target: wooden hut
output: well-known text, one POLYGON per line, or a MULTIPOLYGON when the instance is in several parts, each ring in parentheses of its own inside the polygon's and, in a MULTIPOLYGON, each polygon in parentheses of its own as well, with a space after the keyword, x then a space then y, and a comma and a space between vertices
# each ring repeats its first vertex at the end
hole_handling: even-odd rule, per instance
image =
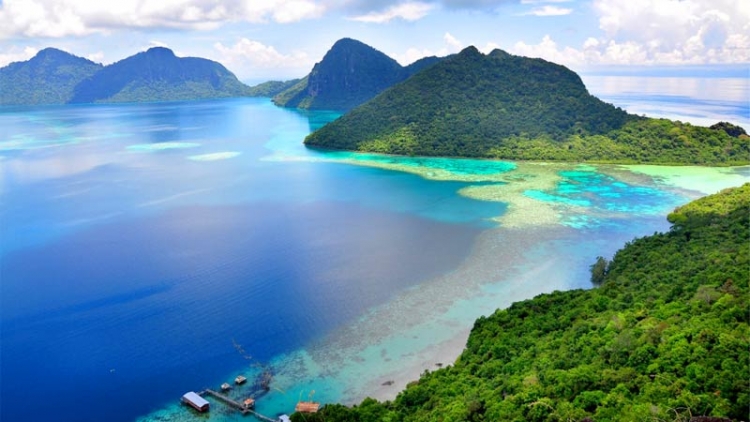
POLYGON ((235 379, 235 383, 238 385, 240 385, 246 382, 247 380, 247 378, 242 375, 238 375, 235 379))
POLYGON ((243 402, 245 409, 250 409, 254 407, 255 401, 253 398, 246 398, 243 402))
POLYGON ((208 411, 210 406, 209 402, 195 392, 188 392, 182 396, 182 402, 194 408, 200 412, 204 412, 208 411))
POLYGON ((226 383, 223 383, 221 386, 221 390, 223 391, 227 391, 231 389, 231 388, 230 384, 226 383))
POLYGON ((320 403, 316 402, 307 401, 307 402, 301 401, 296 404, 295 410, 296 412, 305 413, 317 413, 320 407, 320 403))

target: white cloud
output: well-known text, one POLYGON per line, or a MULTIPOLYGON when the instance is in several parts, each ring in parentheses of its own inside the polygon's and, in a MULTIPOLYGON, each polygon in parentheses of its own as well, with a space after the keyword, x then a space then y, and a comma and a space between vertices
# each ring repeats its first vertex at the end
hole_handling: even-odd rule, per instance
POLYGON ((370 23, 387 23, 394 19, 402 19, 408 21, 415 21, 424 17, 434 8, 433 4, 418 2, 410 2, 406 3, 394 5, 380 12, 375 11, 362 15, 352 17, 349 19, 356 21, 370 23))
POLYGON ((144 50, 154 47, 160 47, 169 48, 168 44, 164 42, 157 40, 150 40, 144 50))
POLYGON ((396 54, 390 55, 396 60, 403 65, 408 65, 422 58, 432 56, 442 57, 459 52, 463 48, 464 44, 450 33, 446 32, 443 37, 443 46, 442 46, 436 50, 426 49, 422 49, 414 47, 408 48, 404 54, 396 54))
POLYGON ((326 6, 321 2, 314 0, 229 0, 220 2, 213 0, 169 0, 149 1, 135 0, 101 1, 93 2, 89 0, 4 0, 0 6, 0 39, 14 36, 37 37, 49 37, 82 36, 94 33, 106 33, 119 28, 168 28, 198 30, 208 30, 217 28, 227 22, 244 22, 261 23, 271 21, 286 23, 319 17, 325 12, 326 6))
POLYGON ((480 51, 484 54, 488 54, 492 52, 492 51, 496 49, 501 49, 502 51, 502 47, 498 44, 493 42, 488 42, 483 48, 479 48, 480 51))
POLYGON ((686 60, 691 62, 699 59, 730 60, 727 50, 731 48, 736 56, 731 61, 739 62, 750 60, 750 43, 745 42, 750 29, 750 8, 744 0, 682 0, 630 0, 626 2, 615 0, 595 0, 592 7, 599 15, 599 26, 604 32, 607 38, 620 42, 636 42, 642 44, 649 52, 649 57, 672 55, 677 52, 686 60))
POLYGON ((599 26, 602 31, 601 37, 588 37, 580 47, 560 47, 547 35, 537 44, 516 43, 511 51, 516 54, 542 58, 570 66, 593 65, 658 65, 749 63, 750 59, 750 8, 740 1, 724 0, 707 1, 691 0, 594 0, 593 9, 599 16, 599 26))
POLYGON ((522 42, 518 42, 510 49, 510 53, 517 55, 530 57, 541 58, 553 62, 566 65, 578 65, 584 62, 584 54, 580 51, 569 47, 559 48, 557 44, 549 35, 545 35, 540 43, 535 45, 529 45, 522 42))
POLYGON ((534 9, 527 13, 527 15, 542 16, 562 16, 567 15, 573 12, 573 9, 563 8, 556 6, 548 5, 547 5, 534 9))
POLYGON ((20 49, 16 47, 12 47, 9 51, 0 52, 0 67, 3 67, 13 62, 17 62, 29 60, 37 54, 38 50, 34 48, 30 47, 25 47, 24 49, 20 49))
POLYGON ((214 44, 214 48, 220 55, 214 59, 223 63, 241 78, 245 78, 255 74, 258 69, 289 69, 308 70, 313 67, 314 62, 306 53, 298 52, 294 52, 290 54, 283 54, 279 52, 272 46, 268 46, 258 41, 252 40, 246 38, 242 38, 233 45, 227 46, 219 42, 214 44))
POLYGON ((450 47, 455 51, 459 50, 463 48, 463 43, 457 39, 451 34, 447 32, 446 31, 443 38, 446 44, 450 47))
POLYGON ((102 51, 97 51, 99 52, 92 53, 87 55, 86 57, 87 59, 97 63, 103 63, 105 55, 102 51))

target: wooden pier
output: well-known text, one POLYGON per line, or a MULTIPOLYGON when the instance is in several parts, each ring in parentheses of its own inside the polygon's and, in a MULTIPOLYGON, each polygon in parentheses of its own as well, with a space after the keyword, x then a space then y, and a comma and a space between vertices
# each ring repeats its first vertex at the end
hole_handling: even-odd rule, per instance
POLYGON ((258 419, 267 422, 278 422, 278 419, 270 418, 259 413, 239 402, 225 395, 210 389, 207 389, 197 394, 204 396, 208 395, 239 411, 243 415, 251 414, 258 419))

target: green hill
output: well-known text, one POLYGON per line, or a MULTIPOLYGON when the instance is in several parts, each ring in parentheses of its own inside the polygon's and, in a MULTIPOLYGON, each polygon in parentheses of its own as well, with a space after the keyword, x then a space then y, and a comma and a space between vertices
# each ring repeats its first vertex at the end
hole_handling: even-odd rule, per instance
POLYGON ((750 162, 750 137, 733 137, 724 130, 714 130, 666 120, 650 119, 629 114, 589 94, 578 75, 566 68, 543 60, 514 56, 499 50, 484 56, 473 46, 434 64, 308 136, 305 141, 308 146, 406 155, 479 157, 483 158, 647 163, 742 164, 750 162))
POLYGON ((166 48, 155 47, 107 66, 92 76, 84 80, 75 87, 74 94, 70 102, 75 103, 114 102, 163 101, 244 96, 248 94, 249 87, 243 84, 229 71, 219 63, 206 59, 189 57, 185 58, 176 57, 172 51, 166 48))
POLYGON ((545 294, 476 320, 464 352, 452 366, 423 374, 392 401, 383 403, 368 399, 353 408, 327 404, 318 415, 292 415, 294 422, 451 421, 690 421, 699 416, 747 420, 750 403, 750 288, 750 184, 692 202, 670 214, 671 230, 629 242, 614 257, 604 268, 603 282, 598 288, 545 294))
POLYGON ((251 86, 248 90, 248 96, 259 97, 267 97, 271 98, 288 89, 300 82, 300 79, 292 79, 294 80, 282 81, 268 81, 257 85, 251 86))
POLYGON ((38 52, 35 57, 27 61, 12 63, 0 69, 0 105, 63 104, 67 102, 72 98, 74 87, 83 80, 102 69, 101 65, 54 48, 47 48, 38 52))
POLYGON ((369 100, 385 89, 407 78, 416 72, 433 64, 440 59, 432 57, 423 59, 407 67, 403 67, 397 62, 383 53, 361 42, 348 38, 344 38, 336 42, 319 63, 315 65, 310 73, 295 85, 275 96, 272 100, 279 106, 311 109, 348 110, 369 100))

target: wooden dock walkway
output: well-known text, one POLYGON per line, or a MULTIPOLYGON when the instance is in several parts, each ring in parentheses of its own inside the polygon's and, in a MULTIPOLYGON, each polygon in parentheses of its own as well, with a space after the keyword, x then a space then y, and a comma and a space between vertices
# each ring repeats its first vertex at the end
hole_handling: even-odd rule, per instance
POLYGON ((210 389, 207 389, 197 394, 201 396, 209 395, 217 399, 234 408, 244 415, 251 414, 260 420, 267 422, 277 422, 280 420, 267 417, 249 408, 225 395, 210 389))

